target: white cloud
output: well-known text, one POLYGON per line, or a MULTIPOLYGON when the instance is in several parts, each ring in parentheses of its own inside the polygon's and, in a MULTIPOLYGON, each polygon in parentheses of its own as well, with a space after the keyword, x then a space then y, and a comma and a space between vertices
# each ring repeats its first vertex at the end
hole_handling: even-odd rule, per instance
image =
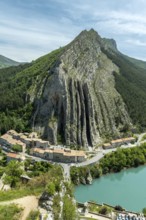
POLYGON ((142 54, 141 57, 143 57, 144 51, 141 46, 145 46, 146 24, 146 1, 142 0, 131 0, 130 3, 126 0, 116 1, 118 0, 73 0, 37 0, 15 1, 14 5, 11 0, 6 0, 0 3, 0 54, 6 55, 11 58, 21 61, 30 61, 50 51, 68 43, 81 31, 86 28, 93 28, 104 37, 115 38, 118 43, 118 47, 127 53, 131 54, 132 49, 128 47, 129 44, 136 48, 134 51, 133 56, 139 56, 136 51, 138 46, 142 54), (10 6, 8 2, 11 2, 10 6))
POLYGON ((146 40, 145 42, 143 41, 138 40, 140 39, 133 40, 135 39, 130 39, 126 40, 126 42, 127 43, 138 46, 141 46, 144 47, 142 46, 146 47, 146 40))

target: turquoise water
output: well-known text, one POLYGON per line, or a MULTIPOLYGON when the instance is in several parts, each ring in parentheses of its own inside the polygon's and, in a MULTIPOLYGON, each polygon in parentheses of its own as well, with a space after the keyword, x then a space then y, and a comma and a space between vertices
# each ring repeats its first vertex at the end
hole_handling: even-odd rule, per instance
POLYGON ((141 211, 145 206, 146 208, 146 166, 141 166, 139 167, 121 171, 120 173, 113 174, 109 174, 98 179, 94 180, 92 185, 82 185, 75 187, 75 197, 78 202, 85 202, 90 200, 95 201, 99 203, 106 203, 110 204, 114 206, 116 205, 120 205, 128 210, 135 211, 141 211))

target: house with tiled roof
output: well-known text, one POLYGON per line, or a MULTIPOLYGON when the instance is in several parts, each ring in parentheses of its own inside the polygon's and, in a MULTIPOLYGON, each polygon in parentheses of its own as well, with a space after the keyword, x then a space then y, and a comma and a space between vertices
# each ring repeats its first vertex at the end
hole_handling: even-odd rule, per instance
POLYGON ((7 162, 12 161, 10 160, 15 160, 20 161, 21 160, 21 156, 19 154, 13 153, 7 153, 7 162))
POLYGON ((59 162, 70 162, 68 163, 73 162, 73 163, 77 162, 80 162, 85 161, 87 156, 86 155, 84 151, 79 151, 63 148, 65 149, 51 148, 44 149, 38 148, 33 148, 31 151, 31 153, 35 156, 49 160, 51 160, 59 162))
POLYGON ((103 149, 107 149, 114 148, 120 146, 124 144, 134 143, 136 140, 134 137, 126 137, 128 138, 124 138, 113 140, 109 143, 104 143, 103 145, 103 149))

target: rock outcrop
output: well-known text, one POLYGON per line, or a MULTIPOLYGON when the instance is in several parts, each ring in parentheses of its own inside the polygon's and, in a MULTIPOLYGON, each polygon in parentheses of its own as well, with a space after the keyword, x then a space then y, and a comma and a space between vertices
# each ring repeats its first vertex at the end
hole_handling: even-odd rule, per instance
POLYGON ((118 137, 126 126, 131 126, 131 121, 122 98, 115 88, 115 81, 113 73, 119 74, 119 67, 114 64, 104 51, 117 51, 116 44, 113 40, 106 40, 101 38, 93 29, 89 31, 84 31, 71 43, 65 47, 64 51, 60 56, 60 57, 53 67, 48 71, 48 77, 44 80, 44 84, 36 103, 36 110, 33 116, 33 126, 35 131, 39 132, 42 137, 49 140, 52 144, 56 144, 62 142, 67 145, 78 145, 84 147, 97 145, 101 140, 101 138, 107 136, 118 137))
POLYGON ((90 172, 89 173, 86 178, 86 183, 91 185, 93 180, 93 179, 90 172))

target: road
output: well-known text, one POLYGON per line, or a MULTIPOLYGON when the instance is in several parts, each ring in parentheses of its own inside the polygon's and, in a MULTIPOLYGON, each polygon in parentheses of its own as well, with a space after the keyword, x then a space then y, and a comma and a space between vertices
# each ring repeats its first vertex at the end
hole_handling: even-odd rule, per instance
POLYGON ((107 218, 97 214, 92 213, 94 214, 90 213, 86 213, 84 217, 81 217, 81 220, 90 219, 104 220, 110 220, 107 216, 107 218))
MULTIPOLYGON (((113 149, 108 149, 106 150, 102 149, 97 151, 96 153, 95 151, 95 156, 94 156, 91 158, 83 162, 79 163, 72 163, 72 164, 56 162, 53 161, 53 163, 60 164, 62 166, 64 173, 64 179, 67 181, 71 180, 70 179, 70 167, 73 166, 79 167, 84 166, 90 165, 91 164, 98 163, 100 159, 104 157, 105 154, 112 152, 117 150, 117 148, 111 148, 113 149)), ((146 133, 143 133, 139 135, 138 138, 137 142, 134 144, 123 145, 119 148, 131 148, 137 146, 138 146, 142 143, 146 142, 146 140, 141 142, 142 139, 143 137, 146 133)), ((25 157, 29 157, 35 160, 36 161, 44 161, 48 162, 49 161, 38 157, 31 156, 25 153, 25 148, 23 151, 23 155, 25 155, 25 157)), ((50 162, 52 162, 51 160, 50 162)))
MULTIPOLYGON (((67 178, 70 179, 70 167, 73 166, 80 167, 90 165, 96 163, 98 163, 100 160, 101 159, 105 156, 104 155, 117 150, 117 148, 111 148, 113 149, 108 149, 106 150, 102 149, 102 150, 97 152, 95 156, 83 162, 79 163, 74 163, 74 164, 72 163, 71 165, 67 165, 64 169, 67 174, 67 178)), ((146 133, 143 133, 139 135, 137 142, 136 142, 133 144, 123 145, 119 148, 130 148, 135 147, 140 145, 140 143, 142 143, 146 142, 146 140, 142 142, 141 141, 143 137, 146 133)))
POLYGON ((69 181, 70 179, 70 164, 62 163, 59 164, 62 166, 62 167, 64 171, 64 177, 65 181, 69 181))
MULTIPOLYGON (((89 159, 86 161, 80 163, 74 164, 71 165, 74 166, 79 167, 88 165, 93 164, 99 162, 100 159, 104 157, 105 154, 112 152, 117 150, 118 148, 111 148, 113 149, 109 149, 105 150, 103 148, 100 152, 99 150, 98 152, 95 156, 90 159, 89 159)), ((119 148, 129 148, 135 147, 140 145, 140 143, 142 143, 146 142, 146 140, 141 142, 142 138, 146 133, 143 133, 139 135, 137 142, 133 143, 135 144, 129 144, 123 145, 119 148)))

